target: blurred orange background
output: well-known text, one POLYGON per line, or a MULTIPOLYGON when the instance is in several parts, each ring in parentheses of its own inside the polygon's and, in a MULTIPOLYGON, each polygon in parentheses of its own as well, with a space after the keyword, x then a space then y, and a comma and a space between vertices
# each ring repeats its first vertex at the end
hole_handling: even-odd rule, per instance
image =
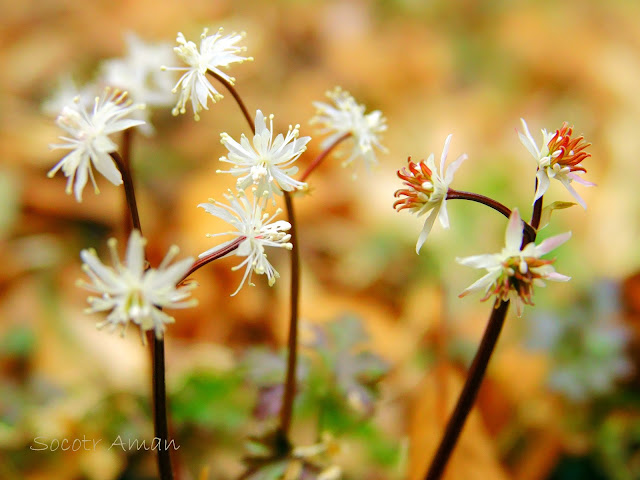
MULTIPOLYGON (((346 311, 358 315, 372 338, 367 345, 393 366, 382 384, 378 410, 371 423, 401 450, 396 464, 385 469, 369 466, 357 441, 337 458, 349 478, 422 478, 491 308, 476 296, 456 298, 480 274, 457 264, 454 258, 499 250, 503 242, 505 220, 478 205, 449 201, 450 231, 436 225, 419 258, 414 247, 423 220, 393 209, 393 192, 402 186, 396 174, 410 155, 415 161, 440 152, 447 134, 454 133, 449 159, 468 153, 452 187, 491 196, 529 216, 536 165, 518 140, 521 116, 538 142, 541 128, 556 130, 565 120, 591 144, 586 178, 598 184, 595 188, 576 187, 589 205, 556 212, 542 237, 572 230, 572 240, 557 251, 556 269, 574 279, 536 291, 536 308, 528 307, 522 320, 510 314, 478 403, 446 474, 450 479, 570 479, 561 467, 566 458, 596 458, 587 478, 635 479, 639 472, 640 418, 638 382, 631 377, 611 394, 631 398, 630 403, 598 403, 597 397, 574 403, 547 387, 551 355, 523 347, 524 332, 535 311, 568 312, 586 306, 603 279, 620 284, 639 270, 640 198, 638 194, 640 126, 640 3, 632 1, 378 1, 103 1, 35 0, 11 3, 3 0, 0 37, 0 263, 0 440, 0 477, 7 479, 80 479, 153 478, 153 459, 105 449, 62 453, 29 451, 34 438, 108 437, 110 417, 98 420, 96 406, 115 398, 128 429, 149 435, 149 421, 127 398, 148 395, 148 357, 134 331, 123 337, 94 329, 98 318, 84 314, 86 293, 74 286, 81 274, 79 251, 90 246, 105 254, 106 239, 116 235, 123 250, 123 191, 100 180, 100 196, 86 189, 83 204, 64 194, 65 178, 45 176, 62 155, 47 148, 62 133, 41 108, 61 77, 69 73, 80 84, 93 78, 102 60, 125 55, 124 35, 131 31, 147 41, 174 42, 177 31, 196 41, 203 28, 247 32, 244 43, 255 60, 230 69, 249 109, 273 113, 280 131, 294 123, 313 139, 298 164, 307 165, 320 151, 320 139, 308 122, 326 91, 339 84, 370 110, 381 109, 389 125, 382 141, 389 151, 372 174, 360 171, 356 179, 333 156, 310 178, 311 195, 297 199, 302 261, 302 318, 308 323, 326 323, 346 311), (604 424, 613 426, 615 441, 630 437, 629 455, 600 454, 604 424)), ((204 235, 221 230, 222 224, 195 206, 211 197, 219 199, 231 184, 230 176, 215 174, 225 150, 218 138, 223 131, 235 138, 248 131, 231 95, 226 95, 196 122, 189 113, 173 118, 169 110, 152 113, 158 136, 134 138, 133 160, 141 218, 152 266, 158 263, 171 243, 181 246, 181 255, 195 256, 216 244, 204 235)), ((287 335, 288 258, 283 251, 269 256, 282 277, 271 290, 261 276, 231 299, 242 273, 229 270, 236 262, 226 258, 197 273, 199 307, 177 312, 168 333, 168 380, 171 397, 179 397, 184 374, 203 368, 225 371, 236 369, 238 354, 253 346, 282 347, 287 335)), ((184 454, 184 478, 196 478, 206 465, 214 478, 235 478, 241 471, 241 449, 227 448, 222 441, 184 454)), ((638 290, 627 280, 626 303, 617 303, 615 321, 625 323, 631 347, 638 335, 638 290)), ((309 421, 301 420, 294 432, 304 443, 313 440, 309 421)), ((564 188, 553 184, 547 195, 555 200, 572 200, 564 188)), ((249 420, 236 430, 240 436, 255 431, 256 424, 249 420)))

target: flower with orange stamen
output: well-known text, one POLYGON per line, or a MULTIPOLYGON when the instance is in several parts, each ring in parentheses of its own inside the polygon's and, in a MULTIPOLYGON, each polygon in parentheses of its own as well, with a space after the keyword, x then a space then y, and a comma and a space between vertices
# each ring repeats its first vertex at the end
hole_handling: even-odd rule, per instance
POLYGON ((586 186, 596 185, 581 178, 579 174, 586 173, 586 169, 581 165, 582 161, 591 156, 585 149, 591 145, 585 142, 583 136, 572 138, 573 130, 565 121, 561 128, 554 133, 542 129, 543 141, 542 148, 538 148, 529 131, 525 120, 521 119, 525 133, 518 132, 520 140, 538 163, 537 180, 537 185, 534 203, 545 194, 550 184, 550 179, 554 178, 562 183, 582 207, 586 209, 586 204, 570 183, 574 181, 586 186))
POLYGON ((446 207, 446 197, 455 173, 463 161, 467 159, 467 155, 463 154, 447 167, 445 173, 444 166, 452 136, 450 134, 446 139, 441 158, 440 172, 436 167, 433 152, 428 158, 426 162, 422 161, 417 164, 408 159, 408 168, 403 168, 397 172, 398 177, 403 180, 406 188, 396 191, 394 195, 398 199, 393 206, 398 210, 407 209, 419 216, 431 211, 425 222, 417 243, 416 252, 418 253, 425 241, 438 215, 443 228, 449 229, 449 222, 446 207))
POLYGON ((572 236, 570 232, 554 236, 545 240, 538 245, 532 242, 522 248, 523 236, 523 223, 516 207, 510 216, 505 236, 505 246, 500 253, 476 255, 457 259, 458 263, 467 266, 486 269, 487 273, 461 293, 460 298, 476 291, 484 291, 483 302, 493 295, 503 301, 513 300, 519 317, 522 313, 524 304, 533 305, 532 299, 534 286, 545 286, 545 280, 560 282, 569 281, 570 277, 557 273, 552 265, 553 261, 539 258, 565 242, 572 236))

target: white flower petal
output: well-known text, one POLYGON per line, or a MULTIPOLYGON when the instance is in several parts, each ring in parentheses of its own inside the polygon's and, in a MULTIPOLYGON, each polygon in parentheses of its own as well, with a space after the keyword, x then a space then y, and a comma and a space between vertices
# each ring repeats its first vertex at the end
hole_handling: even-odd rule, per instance
POLYGON ((523 224, 517 208, 514 208, 509 218, 508 224, 505 236, 505 244, 507 249, 511 251, 520 251, 523 237, 523 224))
POLYGON ((567 241, 571 238, 571 232, 565 232, 567 233, 557 235, 544 240, 536 247, 536 252, 538 257, 544 255, 552 250, 553 250, 567 241))

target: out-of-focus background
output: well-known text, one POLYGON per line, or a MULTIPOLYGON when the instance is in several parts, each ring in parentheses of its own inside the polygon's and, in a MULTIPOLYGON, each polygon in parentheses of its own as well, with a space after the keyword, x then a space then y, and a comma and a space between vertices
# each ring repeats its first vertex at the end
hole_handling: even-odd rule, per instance
MULTIPOLYGON (((62 133, 42 107, 67 75, 80 87, 97 79, 102 61, 126 54, 125 34, 133 32, 146 41, 173 43, 178 30, 195 41, 205 27, 248 32, 244 42, 255 61, 234 66, 230 72, 249 109, 272 113, 280 130, 299 122, 302 134, 314 137, 299 163, 304 167, 320 152, 320 138, 308 121, 325 92, 339 84, 370 110, 380 109, 389 120, 379 167, 371 175, 361 170, 356 178, 333 156, 310 178, 311 195, 297 200, 303 273, 301 315, 305 322, 303 341, 328 354, 328 363, 310 358, 294 419, 293 437, 301 444, 312 444, 319 430, 329 430, 342 447, 333 460, 349 479, 421 479, 474 353, 491 306, 475 296, 456 296, 482 274, 457 264, 454 258, 501 249, 506 221, 480 205, 449 201, 450 231, 437 224, 419 257, 414 247, 423 219, 393 211, 393 192, 402 185, 396 174, 410 155, 415 161, 440 152, 447 134, 454 133, 449 160, 467 152, 469 159, 457 173, 453 187, 492 196, 530 216, 536 163, 517 139, 522 116, 538 142, 541 128, 554 131, 566 120, 591 144, 585 178, 598 184, 596 188, 576 187, 589 205, 556 212, 541 238, 571 230, 574 237, 557 251, 556 269, 574 279, 535 291, 536 307, 527 307, 521 319, 511 312, 472 416, 447 470, 447 479, 595 479, 632 480, 640 478, 640 392, 638 388, 640 318, 638 154, 640 147, 640 3, 633 1, 324 1, 138 1, 3 0, 0 54, 0 291, 0 479, 154 479, 153 453, 112 445, 119 438, 151 438, 148 356, 132 328, 125 338, 94 328, 99 316, 83 314, 87 294, 74 285, 81 275, 79 250, 94 246, 106 259, 106 238, 116 236, 123 251, 123 190, 99 179, 100 195, 87 188, 81 205, 64 193, 65 177, 45 177, 62 153, 47 148, 62 133), (55 439, 102 439, 99 445, 74 451, 54 450, 55 439), (349 402, 350 387, 366 393, 369 402, 349 402), (370 387, 377 368, 386 372, 374 395, 370 387)), ((223 259, 197 273, 199 307, 177 312, 167 338, 168 389, 183 478, 231 479, 241 474, 244 438, 269 429, 270 396, 282 373, 280 357, 287 332, 288 259, 285 251, 269 254, 282 277, 271 290, 261 276, 231 299, 242 273, 230 271, 235 259, 223 259)), ((230 94, 195 121, 189 113, 174 119, 169 109, 152 111, 156 136, 135 135, 132 158, 149 261, 155 266, 171 243, 193 257, 216 244, 204 234, 222 230, 222 224, 195 205, 220 196, 233 184, 230 176, 215 173, 225 149, 218 141, 223 130, 235 138, 248 130, 230 94)), ((545 199, 571 201, 567 190, 553 184, 545 199)))

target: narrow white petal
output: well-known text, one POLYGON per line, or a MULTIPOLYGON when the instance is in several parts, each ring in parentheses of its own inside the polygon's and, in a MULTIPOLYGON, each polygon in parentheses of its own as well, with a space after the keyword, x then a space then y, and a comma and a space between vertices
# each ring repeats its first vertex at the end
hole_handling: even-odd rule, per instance
POLYGON ((567 232, 562 234, 557 235, 544 240, 535 248, 537 256, 542 256, 556 248, 561 245, 567 241, 571 238, 571 232, 567 232))
POLYGON ((439 209, 439 205, 438 207, 433 208, 431 212, 425 221, 423 228, 419 236, 416 247, 416 253, 419 254, 421 248, 425 242, 429 234, 438 215, 439 209))
POLYGON ((445 142, 441 156, 440 171, 443 176, 444 176, 445 168, 444 170, 445 165, 445 161, 447 157, 450 144, 452 138, 452 134, 449 134, 446 139, 445 142))
POLYGON ((505 236, 505 244, 507 249, 511 251, 520 251, 523 235, 523 224, 518 209, 514 208, 509 218, 505 236))

